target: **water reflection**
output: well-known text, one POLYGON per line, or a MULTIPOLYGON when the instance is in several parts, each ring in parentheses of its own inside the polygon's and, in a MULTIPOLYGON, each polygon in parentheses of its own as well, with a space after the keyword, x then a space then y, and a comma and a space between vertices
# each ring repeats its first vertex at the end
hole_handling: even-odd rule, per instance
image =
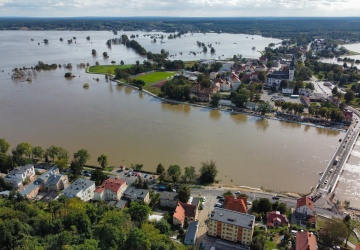
POLYGON ((245 123, 247 122, 248 116, 246 115, 241 114, 237 114, 231 113, 230 116, 233 121, 237 124, 245 123))
POLYGON ((161 105, 161 109, 164 111, 170 111, 174 113, 181 113, 188 114, 190 111, 192 106, 184 104, 166 103, 162 102, 161 105))
POLYGON ((307 132, 311 127, 312 126, 306 125, 304 127, 304 131, 307 132))
POLYGON ((117 84, 116 89, 118 92, 123 92, 124 88, 124 86, 122 85, 118 85, 117 84))
POLYGON ((124 90, 125 94, 127 94, 128 95, 132 93, 133 91, 133 89, 129 87, 125 87, 125 92, 124 90))
POLYGON ((209 113, 209 117, 213 120, 219 120, 221 117, 222 112, 218 110, 211 110, 209 113))
POLYGON ((302 125, 295 122, 284 121, 280 121, 280 124, 285 127, 290 128, 300 128, 301 126, 302 125))
POLYGON ((340 131, 334 130, 329 129, 325 128, 316 127, 316 130, 318 134, 324 134, 334 136, 336 136, 340 134, 340 131))
POLYGON ((254 123, 256 124, 256 128, 259 130, 265 131, 269 126, 269 120, 265 118, 260 118, 254 123))
POLYGON ((139 98, 142 99, 143 99, 144 95, 143 92, 139 92, 138 95, 139 98))

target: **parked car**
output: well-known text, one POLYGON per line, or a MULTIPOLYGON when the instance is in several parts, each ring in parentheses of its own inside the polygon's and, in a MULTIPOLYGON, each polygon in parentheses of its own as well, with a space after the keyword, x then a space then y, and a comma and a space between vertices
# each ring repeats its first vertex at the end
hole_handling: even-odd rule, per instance
POLYGON ((328 180, 325 180, 324 182, 325 186, 328 182, 328 180))
POLYGON ((252 205, 252 202, 251 201, 247 201, 247 205, 252 205))
POLYGON ((271 198, 274 200, 279 200, 281 198, 279 196, 275 195, 271 198))
POLYGON ((236 195, 240 195, 242 193, 240 191, 236 191, 235 194, 236 195))
POLYGON ((145 173, 144 178, 147 178, 148 174, 146 174, 145 173))
POLYGON ((219 195, 215 198, 219 199, 224 198, 222 195, 219 195))

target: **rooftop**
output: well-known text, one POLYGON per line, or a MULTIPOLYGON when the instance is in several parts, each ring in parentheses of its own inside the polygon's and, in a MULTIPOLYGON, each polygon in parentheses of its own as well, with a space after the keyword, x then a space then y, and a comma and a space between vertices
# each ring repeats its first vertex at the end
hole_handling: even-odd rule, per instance
POLYGON ((314 210, 314 204, 312 200, 307 196, 303 196, 305 197, 302 197, 298 199, 297 200, 297 208, 299 208, 306 205, 307 206, 312 210, 314 210))
POLYGON ((175 192, 171 192, 165 191, 161 193, 160 199, 163 200, 178 200, 179 195, 177 195, 179 194, 175 192))
POLYGON ((104 190, 106 189, 116 193, 120 190, 121 186, 125 184, 126 186, 126 181, 118 178, 110 178, 106 180, 105 180, 101 185, 96 188, 94 192, 96 192, 100 193, 104 190))
POLYGON ((194 221, 189 224, 188 229, 185 236, 184 242, 190 242, 190 241, 194 243, 195 243, 196 233, 197 233, 198 221, 194 221))
POLYGON ((233 225, 248 229, 252 229, 252 228, 255 223, 255 216, 243 213, 233 211, 221 208, 215 208, 210 218, 210 220, 213 220, 218 221, 224 223, 233 225))
POLYGON ((75 196, 81 191, 86 189, 93 185, 95 185, 95 182, 93 181, 81 178, 79 178, 68 187, 67 188, 63 190, 63 193, 68 195, 75 196))
POLYGON ((311 233, 307 232, 297 232, 296 235, 296 250, 315 250, 317 249, 316 242, 316 236, 311 233))
POLYGON ((125 190, 124 195, 126 197, 132 199, 144 199, 147 195, 149 191, 145 189, 138 189, 130 186, 125 190))

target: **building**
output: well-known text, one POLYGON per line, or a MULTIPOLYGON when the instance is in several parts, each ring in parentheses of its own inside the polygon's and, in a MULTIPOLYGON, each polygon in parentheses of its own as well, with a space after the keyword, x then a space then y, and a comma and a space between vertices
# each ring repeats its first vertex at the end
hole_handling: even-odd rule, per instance
POLYGON ((184 242, 185 245, 195 245, 196 239, 198 228, 198 221, 194 221, 189 224, 185 237, 184 242))
POLYGON ((131 202, 138 201, 142 201, 147 204, 150 202, 149 194, 149 190, 143 189, 138 189, 130 186, 125 190, 124 194, 124 198, 128 199, 131 202))
POLYGON ((241 213, 221 208, 215 208, 214 211, 209 218, 208 225, 208 235, 231 241, 236 242, 247 245, 251 245, 254 228, 255 222, 255 216, 243 213, 241 213))
POLYGON ((63 191, 63 195, 64 195, 69 198, 77 197, 84 201, 88 201, 92 199, 93 199, 94 195, 95 186, 95 182, 87 179, 79 178, 73 183, 63 191))
POLYGON ((27 180, 30 182, 35 175, 35 171, 34 166, 35 165, 29 164, 28 165, 17 167, 12 170, 8 173, 4 179, 4 181, 11 184, 14 188, 18 188, 23 186, 23 182, 27 180))
POLYGON ((225 209, 234 211, 242 213, 247 213, 247 197, 239 197, 241 196, 235 197, 231 195, 227 195, 223 198, 225 199, 224 206, 225 209))
POLYGON ((229 80, 231 84, 233 90, 236 90, 240 87, 241 83, 240 79, 239 79, 238 75, 235 74, 235 72, 232 72, 230 75, 229 80))
POLYGON ((297 204, 295 212, 296 217, 301 221, 306 221, 304 222, 310 221, 311 223, 315 223, 315 210, 313 201, 307 196, 305 196, 298 199, 297 200, 297 204))
POLYGON ((281 215, 279 211, 275 211, 271 212, 268 212, 267 215, 267 226, 270 227, 276 227, 289 226, 289 222, 286 216, 287 215, 282 214, 281 215))
POLYGON ((175 210, 175 211, 173 215, 173 224, 179 226, 179 227, 183 227, 185 225, 197 220, 198 212, 198 204, 191 204, 179 202, 178 203, 175 210))
POLYGON ((127 182, 118 178, 110 178, 106 180, 103 183, 95 189, 94 194, 94 200, 98 200, 115 201, 113 200, 119 201, 127 187, 127 182))
POLYGON ((276 89, 278 89, 280 85, 281 81, 285 80, 290 82, 294 80, 295 68, 295 59, 293 55, 293 58, 290 64, 289 70, 277 71, 272 72, 272 73, 267 76, 266 85, 269 87, 276 87, 276 89))
POLYGON ((296 250, 317 250, 317 242, 316 237, 314 234, 307 232, 297 232, 296 235, 296 250))
POLYGON ((179 196, 178 193, 174 192, 169 192, 165 191, 161 193, 160 200, 160 205, 161 207, 176 208, 178 201, 179 196))

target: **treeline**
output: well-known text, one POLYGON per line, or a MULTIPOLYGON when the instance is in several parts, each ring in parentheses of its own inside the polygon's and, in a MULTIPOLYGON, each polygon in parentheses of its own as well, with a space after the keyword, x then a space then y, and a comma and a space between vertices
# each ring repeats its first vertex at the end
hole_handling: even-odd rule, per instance
POLYGON ((170 18, 162 17, 116 18, 118 17, 106 18, 92 18, 4 18, 0 19, 0 29, 13 30, 17 30, 24 26, 32 30, 123 30, 127 31, 134 30, 140 30, 151 31, 155 30, 178 34, 183 34, 189 32, 206 32, 255 34, 270 37, 274 37, 284 39, 292 39, 300 44, 305 44, 308 36, 312 40, 319 37, 327 39, 356 41, 360 41, 360 18, 355 17, 341 18, 240 18, 170 18))
POLYGON ((187 80, 184 76, 175 76, 174 78, 168 81, 164 84, 162 85, 161 90, 162 92, 162 96, 166 96, 171 99, 181 101, 189 101, 190 99, 191 88, 193 84, 187 80))
POLYGON ((165 250, 176 249, 186 249, 186 247, 171 240, 168 235, 171 233, 171 226, 168 222, 169 216, 157 222, 148 222, 147 220, 151 210, 148 206, 139 202, 135 202, 131 203, 130 208, 123 209, 120 211, 102 202, 90 202, 86 203, 76 198, 69 199, 64 197, 52 201, 47 204, 43 202, 39 201, 35 203, 25 200, 19 195, 11 193, 10 198, 5 200, 0 198, 0 243, 1 249, 48 249, 55 250, 59 249, 80 250, 113 249, 161 249, 165 250))

